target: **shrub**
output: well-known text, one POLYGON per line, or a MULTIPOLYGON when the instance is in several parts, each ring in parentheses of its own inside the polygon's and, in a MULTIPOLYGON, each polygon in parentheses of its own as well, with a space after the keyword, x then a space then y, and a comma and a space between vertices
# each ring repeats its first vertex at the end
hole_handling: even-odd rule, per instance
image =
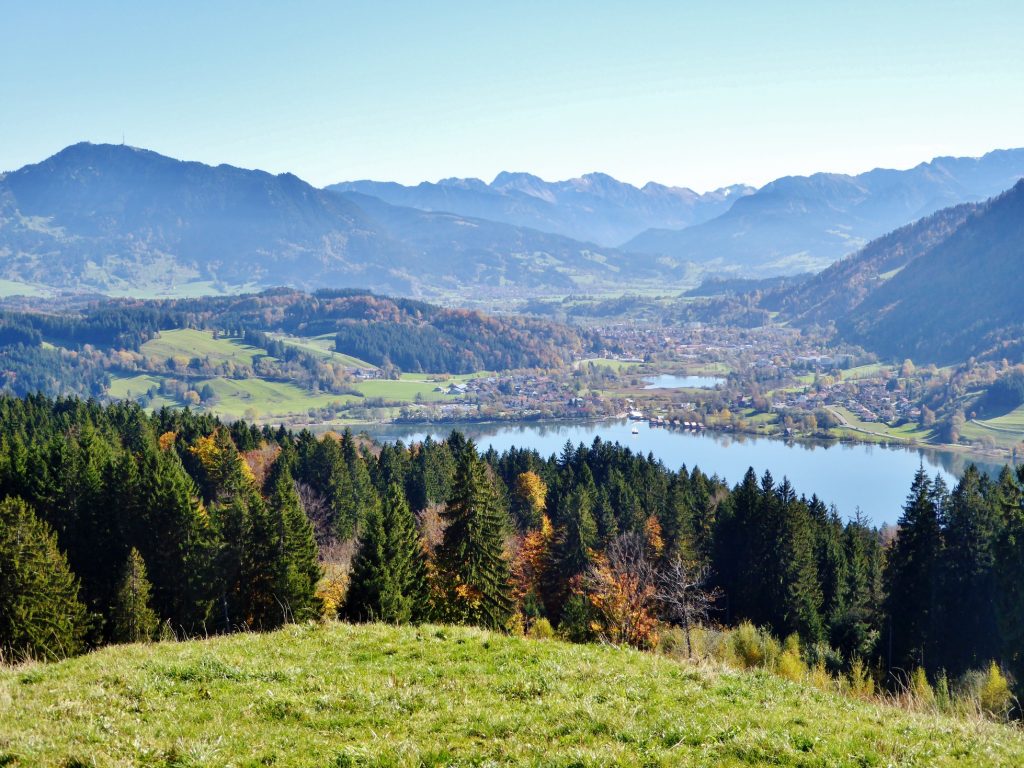
POLYGON ((875 688, 873 679, 860 657, 855 657, 852 662, 848 677, 848 691, 851 696, 863 699, 867 699, 873 696, 875 688))
POLYGON ((541 617, 534 621, 528 632, 528 636, 534 639, 538 639, 545 640, 555 638, 555 633, 553 627, 547 618, 541 617))
POLYGON ((677 627, 664 627, 658 634, 658 643, 657 650, 663 654, 668 656, 685 655, 686 642, 683 631, 677 627))
POLYGON ((737 659, 744 668, 763 666, 765 659, 764 649, 761 642, 761 636, 754 624, 744 621, 731 634, 731 644, 737 659))
POLYGON ((780 676, 795 682, 803 680, 807 673, 807 669, 798 652, 791 649, 786 649, 781 655, 778 663, 777 672, 780 676))
POLYGON ((920 708, 927 708, 932 706, 935 701, 935 696, 934 691, 927 678, 925 670, 921 667, 916 667, 911 674, 908 687, 908 693, 911 699, 911 704, 920 708))
POLYGON ((1005 717, 1010 709, 1012 698, 1008 682, 996 662, 992 661, 979 693, 979 699, 982 710, 991 715, 1005 717))
POLYGON ((934 687, 936 706, 943 711, 948 711, 952 708, 953 702, 953 698, 951 694, 948 678, 945 670, 940 670, 936 678, 934 687))
POLYGON ((769 632, 757 628, 748 621, 744 621, 729 634, 732 648, 739 666, 746 668, 762 667, 772 669, 777 667, 782 651, 780 644, 769 632))
POLYGON ((820 690, 830 690, 834 688, 835 684, 835 680, 827 670, 824 660, 819 659, 816 664, 812 667, 809 676, 809 680, 812 685, 820 690))

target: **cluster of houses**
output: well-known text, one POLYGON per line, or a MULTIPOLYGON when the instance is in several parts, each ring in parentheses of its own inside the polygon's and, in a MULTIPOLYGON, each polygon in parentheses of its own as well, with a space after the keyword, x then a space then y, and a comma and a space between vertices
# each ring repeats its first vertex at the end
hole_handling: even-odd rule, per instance
POLYGON ((890 391, 882 381, 866 380, 840 382, 824 387, 803 392, 777 392, 771 407, 777 411, 795 409, 812 411, 825 406, 842 406, 862 421, 893 423, 903 420, 919 421, 922 410, 901 391, 890 391))
POLYGON ((432 389, 435 393, 447 395, 454 399, 435 403, 421 403, 406 408, 402 418, 409 420, 449 420, 487 418, 513 418, 517 419, 591 417, 608 415, 609 405, 593 394, 581 395, 575 391, 570 380, 534 373, 523 372, 497 376, 478 377, 455 382, 440 382, 432 389))

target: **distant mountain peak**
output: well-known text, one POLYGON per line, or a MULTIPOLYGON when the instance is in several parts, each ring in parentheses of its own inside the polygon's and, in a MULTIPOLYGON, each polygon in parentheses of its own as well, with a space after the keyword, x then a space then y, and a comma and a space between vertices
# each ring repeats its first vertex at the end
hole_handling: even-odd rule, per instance
POLYGON ((733 202, 754 190, 748 186, 738 185, 702 195, 684 187, 670 187, 649 181, 642 189, 600 171, 561 181, 546 181, 533 173, 501 171, 488 185, 477 179, 445 178, 434 184, 425 182, 411 187, 389 182, 344 182, 326 187, 331 191, 342 193, 360 192, 388 203, 434 212, 446 212, 526 227, 612 248, 650 227, 680 228, 706 221, 726 211, 733 202))
POLYGON ((876 169, 857 175, 825 172, 778 177, 753 193, 737 197, 727 211, 712 220, 684 228, 652 228, 622 245, 625 250, 681 260, 718 263, 763 276, 821 270, 838 259, 853 252, 875 238, 951 205, 984 200, 1012 186, 1024 173, 1024 149, 992 151, 979 158, 937 158, 906 170, 876 169))
MULTIPOLYGON (((594 244, 460 213, 452 215, 390 204, 359 190, 364 184, 348 184, 342 192, 316 189, 292 173, 277 174, 175 159, 130 146, 80 142, 38 163, 0 175, 0 278, 68 290, 124 294, 175 291, 192 284, 205 291, 232 291, 244 286, 359 287, 409 295, 425 295, 462 287, 501 293, 533 286, 540 292, 573 290, 577 276, 611 283, 624 268, 623 255, 609 249, 593 260, 594 244)), ((427 185, 451 199, 489 189, 480 180, 464 180, 459 188, 427 185)), ((410 194, 415 188, 369 183, 373 190, 392 188, 410 194)), ((632 259, 629 268, 643 269, 632 259)))
POLYGON ((503 188, 511 186, 517 186, 525 183, 532 184, 544 184, 545 182, 538 176, 525 172, 519 172, 501 171, 496 176, 489 186, 493 188, 503 188))

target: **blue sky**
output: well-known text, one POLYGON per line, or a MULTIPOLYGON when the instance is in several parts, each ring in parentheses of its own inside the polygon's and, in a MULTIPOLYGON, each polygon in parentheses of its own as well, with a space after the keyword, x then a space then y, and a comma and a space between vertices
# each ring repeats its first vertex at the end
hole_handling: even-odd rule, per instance
POLYGON ((781 175, 822 170, 857 172, 878 166, 907 167, 940 154, 977 155, 991 149, 1024 145, 1024 2, 781 2, 450 2, 268 3, 0 2, 0 170, 35 162, 76 141, 126 142, 185 159, 293 172, 318 186, 344 179, 371 178, 415 182, 453 176, 493 177, 500 170, 530 171, 550 180, 598 170, 637 184, 650 180, 705 189, 739 181, 760 184, 781 175))

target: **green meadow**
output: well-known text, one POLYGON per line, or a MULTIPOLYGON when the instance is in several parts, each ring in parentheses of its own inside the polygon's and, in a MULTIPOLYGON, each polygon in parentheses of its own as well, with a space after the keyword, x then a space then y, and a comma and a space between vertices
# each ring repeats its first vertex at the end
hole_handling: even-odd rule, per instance
POLYGON ((1024 737, 1018 729, 979 720, 915 713, 828 693, 762 672, 739 672, 616 647, 524 639, 471 629, 434 626, 404 627, 330 623, 292 626, 271 634, 242 634, 205 640, 111 647, 68 661, 0 669, 0 766, 506 766, 832 766, 1009 767, 1024 764, 1024 737))

